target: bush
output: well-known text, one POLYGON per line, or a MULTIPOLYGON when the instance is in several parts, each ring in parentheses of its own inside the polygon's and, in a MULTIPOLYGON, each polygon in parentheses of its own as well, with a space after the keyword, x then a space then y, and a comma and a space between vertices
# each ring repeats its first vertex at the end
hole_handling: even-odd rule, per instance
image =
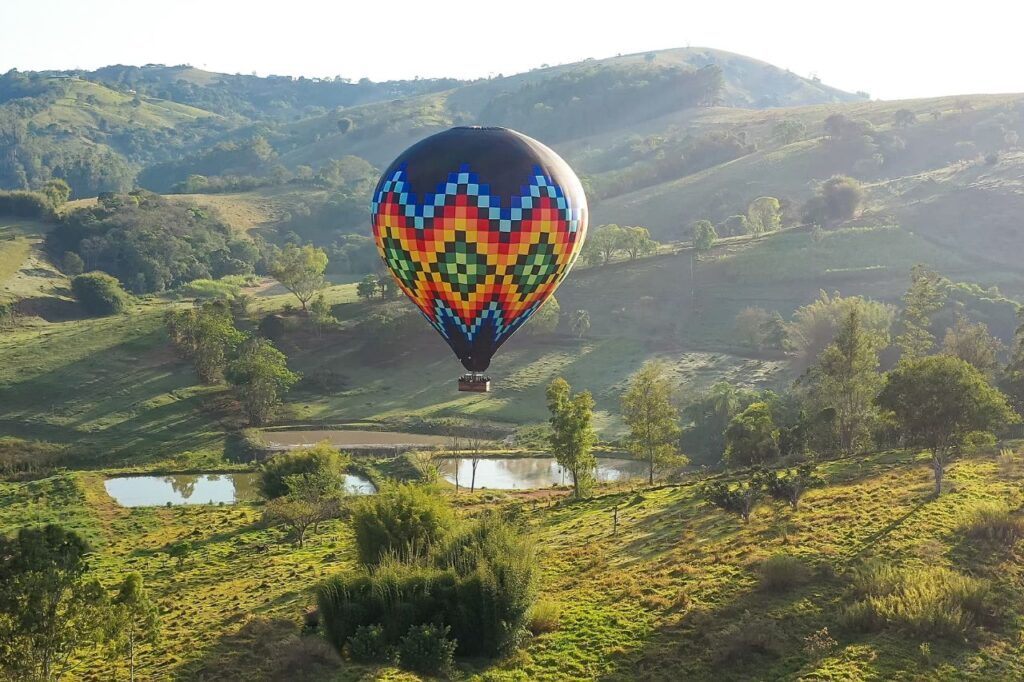
POLYGON ((96 271, 79 275, 72 280, 72 290, 76 298, 87 312, 93 315, 100 316, 110 315, 122 312, 127 307, 129 300, 128 296, 115 278, 105 273, 96 271))
POLYGON ((839 623, 850 629, 869 632, 893 629, 918 637, 960 639, 976 626, 991 618, 993 614, 993 594, 990 584, 986 581, 966 576, 944 568, 930 567, 915 569, 897 569, 888 565, 870 564, 854 572, 853 591, 857 599, 844 610, 839 623))
POLYGON ((808 582, 811 574, 810 570, 804 562, 797 557, 785 554, 777 554, 763 561, 757 568, 760 589, 767 592, 783 592, 808 582))
POLYGON ((180 295, 187 298, 232 300, 240 294, 240 285, 225 278, 218 280, 207 279, 203 278, 194 280, 182 286, 179 290, 180 295))
POLYGON ((761 656, 778 657, 783 647, 777 624, 769 620, 760 618, 751 618, 747 612, 743 619, 725 628, 716 638, 717 644, 713 657, 717 665, 729 662, 744 661, 761 656))
POLYGON ((17 190, 13 191, 0 191, 0 215, 47 220, 54 218, 54 209, 50 198, 42 192, 35 192, 17 190))
POLYGON ((285 481, 288 476, 313 474, 319 472, 327 473, 332 476, 340 476, 349 464, 349 459, 330 446, 328 442, 324 441, 311 448, 293 450, 273 456, 262 465, 260 472, 260 492, 266 499, 273 499, 286 495, 289 491, 285 481))
POLYGON ((367 565, 377 564, 386 556, 392 555, 404 560, 426 557, 433 546, 441 541, 455 523, 454 514, 448 502, 427 488, 410 484, 401 484, 372 497, 360 501, 353 509, 353 524, 360 560, 367 565))
POLYGON ((494 514, 487 514, 483 518, 436 549, 430 558, 413 564, 403 563, 392 554, 386 554, 382 562, 361 572, 333 576, 317 588, 317 601, 327 639, 339 649, 354 636, 360 626, 379 625, 387 642, 394 645, 412 626, 433 623, 450 627, 460 655, 495 656, 512 650, 522 640, 536 593, 536 562, 533 547, 519 526, 510 524, 494 514))
POLYGON ((61 464, 67 454, 67 446, 39 441, 29 441, 11 437, 0 437, 0 479, 13 480, 23 480, 46 477, 52 474, 54 468, 61 464))
POLYGON ((417 626, 412 626, 401 640, 399 647, 399 662, 402 668, 421 674, 436 675, 448 672, 452 666, 456 642, 448 639, 449 627, 442 628, 432 624, 424 624, 417 626))
POLYGON ((396 653, 394 647, 388 643, 383 627, 378 624, 365 626, 359 626, 353 635, 348 641, 349 656, 356 662, 369 663, 384 663, 393 660, 396 653))
POLYGON ((69 251, 64 253, 61 259, 61 270, 67 275, 73 277, 83 273, 85 265, 83 259, 76 253, 69 251))
POLYGON ((557 603, 547 601, 540 601, 535 604, 530 612, 529 629, 532 634, 538 635, 558 630, 561 610, 557 603))
POLYGON ((1012 547, 1024 534, 1024 519, 1012 515, 1007 505, 999 502, 980 502, 966 514, 961 529, 969 537, 976 540, 1012 547))

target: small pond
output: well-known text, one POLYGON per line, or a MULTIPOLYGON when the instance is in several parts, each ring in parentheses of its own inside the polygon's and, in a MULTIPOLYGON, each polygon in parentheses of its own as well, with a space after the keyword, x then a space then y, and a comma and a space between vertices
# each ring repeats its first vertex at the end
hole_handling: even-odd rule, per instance
MULTIPOLYGON (((552 458, 536 457, 513 457, 509 458, 482 458, 478 460, 475 482, 476 488, 499 489, 532 489, 571 484, 571 475, 552 458)), ((646 476, 645 462, 623 458, 598 458, 595 476, 598 482, 613 482, 646 476)), ((451 483, 455 483, 455 468, 457 464, 459 486, 469 488, 472 475, 472 460, 468 458, 441 459, 439 467, 442 476, 451 483)))
MULTIPOLYGON (((200 504, 231 504, 241 501, 258 499, 258 473, 231 473, 227 474, 179 474, 160 476, 131 476, 112 478, 105 480, 105 490, 120 506, 131 507, 200 504)), ((349 474, 345 476, 345 489, 350 494, 359 495, 376 493, 376 489, 370 481, 363 477, 349 474)))

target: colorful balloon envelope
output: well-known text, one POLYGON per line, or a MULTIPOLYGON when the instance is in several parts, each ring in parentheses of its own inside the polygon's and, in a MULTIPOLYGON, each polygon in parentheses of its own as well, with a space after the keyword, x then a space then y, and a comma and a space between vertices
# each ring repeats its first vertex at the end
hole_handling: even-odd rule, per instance
POLYGON ((523 134, 504 128, 458 127, 431 136, 407 149, 384 172, 374 192, 371 213, 373 230, 380 255, 402 289, 447 342, 471 375, 459 387, 477 391, 494 352, 544 304, 568 273, 585 241, 588 214, 581 182, 565 161, 545 145, 523 134))

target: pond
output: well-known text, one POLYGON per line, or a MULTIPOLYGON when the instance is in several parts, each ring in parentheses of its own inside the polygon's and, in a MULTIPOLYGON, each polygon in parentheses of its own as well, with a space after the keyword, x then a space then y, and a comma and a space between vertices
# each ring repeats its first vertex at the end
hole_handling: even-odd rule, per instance
MULTIPOLYGON (((256 500, 259 496, 257 473, 232 473, 228 474, 179 474, 160 476, 128 476, 107 479, 104 484, 107 494, 121 506, 132 507, 201 504, 231 504, 242 501, 256 500)), ((376 493, 376 489, 369 480, 361 476, 346 474, 345 479, 345 490, 350 494, 359 495, 376 493)))
MULTIPOLYGON (((482 458, 478 460, 475 482, 476 488, 499 489, 503 490, 544 488, 554 485, 571 485, 571 475, 552 458, 536 457, 514 457, 510 458, 482 458)), ((598 482, 611 482, 646 476, 646 466, 644 462, 622 458, 603 458, 599 457, 595 475, 598 482)), ((451 458, 440 460, 439 469, 443 477, 451 483, 455 483, 455 468, 457 462, 459 486, 469 488, 472 475, 472 460, 468 458, 451 458)))

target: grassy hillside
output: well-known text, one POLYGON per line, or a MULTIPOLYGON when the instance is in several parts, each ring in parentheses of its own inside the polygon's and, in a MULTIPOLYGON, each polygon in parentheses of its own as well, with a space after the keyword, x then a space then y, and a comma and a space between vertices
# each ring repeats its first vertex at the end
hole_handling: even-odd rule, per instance
MULTIPOLYGON (((948 473, 954 491, 931 501, 928 465, 910 453, 888 453, 818 466, 828 485, 808 492, 797 511, 764 504, 748 523, 703 505, 691 483, 644 490, 604 488, 590 501, 552 506, 545 498, 486 492, 456 498, 467 516, 485 505, 521 504, 540 550, 541 598, 555 606, 554 621, 518 654, 493 664, 475 660, 462 664, 465 677, 476 680, 883 679, 976 680, 1015 679, 1024 674, 1019 654, 1020 592, 1024 587, 1019 550, 967 538, 961 529, 967 514, 982 501, 998 501, 1016 510, 1023 502, 1021 457, 998 464, 987 454, 957 462, 948 473), (967 629, 967 638, 908 634, 889 628, 867 633, 845 625, 841 613, 857 599, 850 582, 853 570, 875 560, 909 571, 944 568, 990 581, 995 609, 983 625, 967 629), (791 587, 765 589, 757 571, 765 560, 781 553, 799 558, 807 573, 791 587), (613 533, 612 509, 619 508, 618 532, 613 533)), ((281 532, 258 524, 259 507, 120 508, 105 494, 102 473, 68 474, 26 484, 0 484, 0 533, 27 523, 58 521, 85 534, 98 550, 93 563, 105 581, 113 583, 126 571, 140 571, 160 606, 165 627, 161 641, 138 656, 142 675, 156 679, 290 679, 299 668, 307 680, 418 679, 407 674, 342 662, 320 646, 296 639, 303 611, 312 601, 310 590, 320 578, 354 567, 355 555, 350 529, 342 522, 329 522, 300 551, 286 543, 281 532), (166 552, 170 545, 186 539, 195 547, 181 567, 166 552)), ((89 657, 75 679, 108 679, 110 662, 89 657)))

